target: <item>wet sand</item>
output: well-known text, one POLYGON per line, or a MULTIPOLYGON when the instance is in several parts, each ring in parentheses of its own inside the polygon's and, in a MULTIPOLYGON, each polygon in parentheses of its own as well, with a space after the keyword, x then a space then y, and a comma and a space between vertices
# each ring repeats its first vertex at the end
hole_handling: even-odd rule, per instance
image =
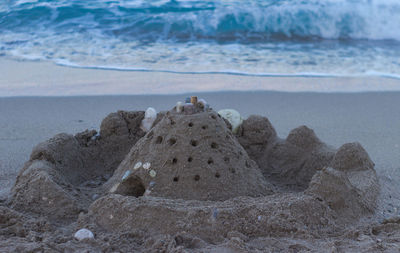
MULTIPOLYGON (((267 116, 276 129, 279 136, 285 138, 290 130, 301 125, 306 125, 314 130, 319 138, 337 148, 344 143, 357 141, 361 143, 376 164, 375 168, 381 181, 383 190, 382 203, 379 211, 388 215, 398 213, 400 206, 400 190, 397 183, 400 179, 400 130, 400 92, 382 93, 375 92, 367 93, 295 93, 273 92, 215 92, 213 93, 197 93, 200 97, 204 97, 216 110, 227 108, 235 108, 246 117, 252 114, 257 114, 267 116)), ((60 132, 64 132, 73 134, 88 129, 99 129, 101 120, 109 113, 119 110, 144 110, 150 106, 154 107, 158 110, 167 110, 178 100, 183 100, 184 95, 144 95, 140 96, 103 96, 81 97, 32 97, 0 98, 0 167, 1 186, 0 195, 4 199, 24 162, 28 160, 30 152, 34 146, 60 132)))
POLYGON ((291 77, 285 76, 255 76, 220 74, 185 74, 162 72, 128 71, 74 68, 56 65, 50 62, 32 61, 17 61, 4 58, 0 58, 0 97, 19 96, 63 96, 100 95, 174 94, 180 94, 190 92, 225 91, 241 91, 258 90, 300 92, 349 92, 372 91, 400 91, 400 79, 386 78, 375 76, 353 77, 334 77, 322 76, 318 77, 304 76, 291 77))

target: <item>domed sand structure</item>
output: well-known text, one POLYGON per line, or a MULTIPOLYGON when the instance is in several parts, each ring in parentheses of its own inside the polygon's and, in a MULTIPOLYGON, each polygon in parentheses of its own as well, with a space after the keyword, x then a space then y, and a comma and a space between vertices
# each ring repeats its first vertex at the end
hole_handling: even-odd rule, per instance
MULTIPOLYGON (((375 213, 379 191, 379 184, 374 168, 374 164, 360 144, 356 143, 345 144, 337 150, 323 143, 312 130, 304 126, 294 129, 285 140, 278 137, 275 130, 267 118, 259 116, 249 116, 233 134, 229 123, 204 104, 179 104, 176 108, 159 114, 148 132, 141 127, 145 112, 121 112, 110 114, 103 122, 99 132, 87 131, 74 135, 60 134, 36 147, 18 177, 6 207, 0 207, 1 229, 30 239, 7 239, 5 248, 0 245, 0 249, 28 251, 32 248, 31 239, 44 250, 76 251, 89 249, 93 251, 150 252, 167 252, 230 251, 245 252, 263 250, 296 252, 308 249, 332 248, 331 238, 338 238, 348 245, 353 245, 354 238, 361 235, 372 237, 364 232, 348 232, 348 226, 357 227, 361 218, 376 222, 375 213), (79 241, 73 239, 73 234, 81 228, 90 229, 94 234, 94 239, 79 241), (55 229, 52 224, 63 224, 63 229, 55 229), (46 239, 37 241, 38 234, 46 239), (50 240, 58 243, 49 245, 50 240)), ((389 233, 394 230, 392 225, 382 225, 374 233, 389 233)))
POLYGON ((227 126, 224 120, 213 111, 203 111, 188 115, 171 110, 167 112, 164 118, 134 146, 106 185, 110 186, 110 192, 125 195, 143 195, 147 189, 147 195, 168 198, 194 200, 225 200, 239 196, 250 196, 254 197, 272 194, 272 187, 265 179, 256 163, 248 157, 247 153, 239 143, 227 126))

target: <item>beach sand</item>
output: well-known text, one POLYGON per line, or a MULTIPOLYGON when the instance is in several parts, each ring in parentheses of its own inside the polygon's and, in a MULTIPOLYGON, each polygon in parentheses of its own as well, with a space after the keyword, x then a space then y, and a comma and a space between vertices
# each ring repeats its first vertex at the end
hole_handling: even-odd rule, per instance
POLYGON ((400 79, 386 78, 375 76, 351 77, 330 77, 326 76, 312 77, 307 75, 294 77, 276 76, 255 76, 220 74, 185 74, 162 72, 128 71, 74 68, 59 66, 49 62, 16 61, 2 58, 0 62, 0 97, 9 96, 66 96, 97 95, 172 94, 180 94, 190 92, 223 91, 241 91, 258 90, 300 92, 349 92, 372 91, 400 91, 400 79))
MULTIPOLYGON (((182 101, 187 95, 196 95, 207 100, 215 110, 230 108, 238 110, 245 118, 254 114, 266 116, 275 128, 279 137, 286 138, 290 131, 298 126, 305 125, 314 130, 320 140, 336 148, 347 142, 359 142, 369 154, 373 162, 381 185, 381 191, 376 212, 380 218, 387 218, 400 214, 400 188, 397 184, 400 180, 400 109, 400 92, 357 92, 363 82, 367 82, 374 91, 381 85, 384 90, 399 90, 399 80, 380 78, 344 78, 258 77, 223 75, 187 75, 168 73, 129 72, 66 68, 44 63, 12 62, 8 65, 5 61, 0 61, 0 94, 0 115, 0 199, 6 199, 18 173, 28 159, 33 147, 57 134, 63 132, 73 134, 89 129, 99 130, 101 121, 110 113, 118 110, 135 111, 153 107, 158 111, 168 110, 178 101, 182 101), (136 93, 144 95, 87 96, 60 96, 65 95, 87 94, 94 95, 101 91, 112 94, 122 94, 126 87, 126 94, 136 93), (18 66, 23 66, 29 69, 18 76, 14 69, 18 66), (334 83, 338 84, 336 92, 323 93, 324 89, 328 91, 334 88, 334 83), (174 85, 172 91, 156 83, 174 85), (165 95, 146 94, 149 90, 148 84, 155 93, 160 93, 165 95), (266 91, 266 89, 280 89, 297 92, 266 91), (117 84, 109 90, 102 90, 112 82, 117 84), (55 97, 34 97, 38 95, 58 95, 55 97), (245 87, 251 89, 258 89, 258 91, 241 91, 245 87), (203 92, 210 89, 222 90, 218 92, 203 92), (189 93, 176 95, 167 95, 164 93, 189 93), (93 82, 88 81, 90 76, 98 80, 93 82), (320 92, 305 92, 314 88, 320 92), (77 89, 71 89, 72 81, 77 89), (294 89, 291 84, 300 84, 294 89), (197 90, 197 84, 204 84, 197 90), (66 74, 60 79, 59 73, 66 74), (38 91, 49 91, 43 94, 38 91), (32 97, 21 97, 26 94, 32 97), (15 95, 20 97, 8 97, 15 95)), ((318 243, 314 243, 314 247, 318 250, 318 243)))
MULTIPOLYGON (((387 186, 386 182, 397 182, 400 178, 400 137, 399 133, 400 123, 400 92, 380 93, 376 92, 364 93, 293 93, 258 91, 256 92, 229 92, 195 93, 199 96, 204 98, 217 110, 227 108, 233 108, 239 111, 245 117, 254 114, 266 116, 275 127, 280 137, 285 138, 292 129, 301 125, 305 125, 313 129, 321 140, 337 148, 344 143, 351 142, 360 142, 370 155, 376 166, 376 170, 383 181, 383 187, 389 187, 393 192, 392 197, 395 204, 399 207, 400 199, 400 189, 395 184, 387 186)), ((34 97, 0 98, 0 140, 1 196, 5 196, 12 185, 19 170, 29 157, 30 152, 35 145, 59 133, 64 132, 72 134, 88 129, 99 129, 101 120, 110 113, 119 110, 144 110, 148 107, 153 107, 160 111, 169 109, 176 101, 184 99, 185 95, 143 95, 141 96, 103 96, 81 97, 34 97)))

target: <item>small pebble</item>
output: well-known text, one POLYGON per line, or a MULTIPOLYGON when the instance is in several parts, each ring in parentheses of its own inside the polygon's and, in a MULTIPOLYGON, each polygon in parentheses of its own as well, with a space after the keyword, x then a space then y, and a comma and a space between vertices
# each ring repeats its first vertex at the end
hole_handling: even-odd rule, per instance
POLYGON ((147 162, 143 164, 143 168, 147 170, 151 167, 151 164, 148 162, 147 162))
POLYGON ((155 182, 153 181, 152 180, 149 184, 150 189, 151 188, 155 186, 155 182))
POLYGON ((262 216, 260 214, 257 219, 259 220, 257 221, 261 221, 262 220, 262 216))
POLYGON ((142 162, 137 162, 134 166, 135 171, 136 170, 138 169, 142 166, 142 162))
POLYGON ((92 197, 92 200, 96 200, 98 198, 98 194, 94 194, 92 197))
POLYGON ((207 104, 206 100, 202 99, 200 99, 199 98, 198 103, 202 105, 203 109, 203 110, 207 110, 209 107, 208 102, 207 104))
POLYGON ((74 235, 75 238, 80 241, 86 239, 93 239, 94 237, 93 233, 89 230, 85 228, 78 230, 74 235))
POLYGON ((156 171, 152 170, 149 172, 149 174, 151 177, 155 177, 156 175, 156 171))

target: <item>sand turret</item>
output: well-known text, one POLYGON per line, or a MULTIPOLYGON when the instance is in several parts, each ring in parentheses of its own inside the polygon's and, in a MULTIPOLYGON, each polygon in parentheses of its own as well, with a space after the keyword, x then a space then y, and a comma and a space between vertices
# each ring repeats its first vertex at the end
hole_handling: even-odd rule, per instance
POLYGON ((108 184, 110 192, 125 195, 132 195, 136 196, 147 195, 178 199, 209 200, 226 200, 233 197, 242 196, 260 196, 272 193, 270 185, 266 181, 256 163, 250 158, 229 129, 223 119, 219 117, 217 113, 211 110, 191 110, 195 113, 178 112, 174 108, 133 147, 108 184))

